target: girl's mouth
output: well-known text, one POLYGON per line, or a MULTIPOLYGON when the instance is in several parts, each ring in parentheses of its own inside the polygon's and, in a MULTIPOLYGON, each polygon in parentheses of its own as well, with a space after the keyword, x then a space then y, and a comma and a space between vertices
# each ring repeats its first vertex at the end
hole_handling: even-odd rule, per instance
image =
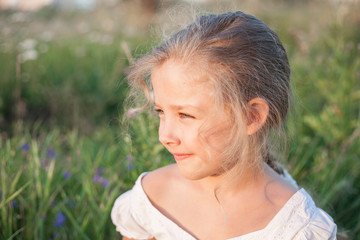
POLYGON ((174 153, 173 155, 176 162, 182 161, 192 156, 192 154, 176 154, 174 153))

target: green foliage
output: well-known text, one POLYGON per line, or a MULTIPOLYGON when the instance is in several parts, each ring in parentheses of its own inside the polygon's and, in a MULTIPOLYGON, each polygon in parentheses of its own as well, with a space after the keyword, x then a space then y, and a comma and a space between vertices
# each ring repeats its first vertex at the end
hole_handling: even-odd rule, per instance
POLYGON ((359 217, 352 214, 359 211, 360 207, 359 193, 360 189, 360 100, 360 30, 355 27, 343 28, 338 25, 331 27, 329 37, 321 40, 310 49, 309 55, 305 59, 301 56, 294 56, 292 60, 294 74, 293 79, 299 104, 288 122, 288 129, 291 136, 289 140, 289 154, 288 163, 293 175, 304 187, 312 192, 320 207, 327 210, 334 218, 340 229, 350 230, 349 235, 355 239, 360 236, 360 230, 359 217))
POLYGON ((110 219, 110 213, 113 203, 118 195, 131 187, 138 176, 142 172, 157 168, 169 163, 169 157, 162 146, 158 143, 154 124, 150 124, 151 128, 147 128, 150 116, 146 114, 142 114, 129 124, 129 131, 125 132, 118 128, 100 128, 89 137, 81 137, 78 133, 73 131, 63 134, 57 129, 28 133, 24 133, 2 141, 0 154, 1 164, 0 176, 1 184, 0 212, 1 210, 0 233, 0 239, 47 239, 51 238, 68 239, 80 238, 85 239, 120 239, 120 235, 114 231, 114 226, 110 219), (136 137, 130 138, 127 132, 136 132, 136 137), (60 212, 64 217, 63 222, 59 216, 60 212))
POLYGON ((39 119, 45 121, 43 127, 51 127, 51 125, 60 125, 65 128, 74 128, 86 131, 90 131, 95 125, 100 123, 105 124, 109 122, 116 123, 116 119, 121 112, 121 106, 127 91, 123 81, 123 70, 128 61, 119 46, 95 43, 80 39, 67 39, 62 41, 42 42, 38 43, 33 39, 36 43, 34 50, 39 54, 36 60, 22 61, 23 52, 19 52, 18 47, 13 46, 5 52, 0 52, 0 61, 5 64, 0 65, 2 76, 0 92, 0 124, 9 129, 18 119, 24 119, 28 122, 34 122, 39 119))

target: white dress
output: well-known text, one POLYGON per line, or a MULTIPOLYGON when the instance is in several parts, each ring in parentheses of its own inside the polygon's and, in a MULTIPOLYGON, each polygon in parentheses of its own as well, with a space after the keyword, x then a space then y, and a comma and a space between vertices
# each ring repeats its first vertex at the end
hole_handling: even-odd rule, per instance
MULTIPOLYGON (((303 240, 314 239, 318 240, 329 239, 336 239, 337 227, 332 218, 325 212, 319 208, 317 208, 312 199, 304 189, 300 189, 294 194, 264 229, 229 239, 227 240, 254 240, 277 239, 285 240, 290 239, 303 240)), ((195 240, 196 238, 181 228, 153 206, 144 191, 141 184, 141 179, 147 173, 143 173, 138 178, 133 188, 118 197, 114 204, 111 214, 112 221, 115 225, 117 230, 125 237, 137 239, 150 239, 154 237, 158 240, 195 240)))

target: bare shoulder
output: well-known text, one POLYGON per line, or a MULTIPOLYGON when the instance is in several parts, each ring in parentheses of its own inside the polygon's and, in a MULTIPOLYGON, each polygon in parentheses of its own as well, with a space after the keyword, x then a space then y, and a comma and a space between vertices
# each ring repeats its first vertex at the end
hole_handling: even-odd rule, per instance
POLYGON ((149 173, 143 177, 142 182, 142 186, 147 196, 154 202, 158 202, 166 196, 168 195, 169 189, 171 189, 171 186, 177 185, 181 181, 181 177, 179 173, 175 164, 173 164, 155 170, 149 173))
POLYGON ((158 188, 165 184, 165 185, 169 182, 179 180, 179 173, 175 164, 171 164, 171 165, 166 166, 155 170, 150 172, 143 177, 142 182, 143 187, 145 190, 149 190, 153 188, 158 188))
POLYGON ((267 195, 268 199, 277 205, 282 207, 282 206, 286 204, 291 197, 299 190, 298 187, 289 182, 282 177, 281 176, 277 176, 276 178, 271 181, 268 182, 266 186, 265 192, 267 195))

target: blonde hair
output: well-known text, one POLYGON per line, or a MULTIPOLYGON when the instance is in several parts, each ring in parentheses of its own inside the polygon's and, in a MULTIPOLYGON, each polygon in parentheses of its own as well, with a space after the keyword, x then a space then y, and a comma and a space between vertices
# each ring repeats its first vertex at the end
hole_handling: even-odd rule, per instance
POLYGON ((171 58, 193 70, 206 75, 207 79, 214 87, 216 103, 229 111, 232 124, 232 135, 229 139, 228 148, 223 152, 224 158, 224 169, 231 168, 235 163, 257 171, 262 165, 260 161, 264 161, 276 171, 282 173, 270 153, 268 140, 270 129, 281 131, 283 122, 289 110, 291 96, 290 77, 290 70, 286 52, 277 35, 266 25, 260 20, 253 16, 238 11, 215 15, 206 15, 199 18, 192 24, 176 33, 150 53, 139 59, 128 69, 128 78, 133 94, 138 94, 138 90, 144 91, 147 100, 143 108, 151 104, 151 89, 150 76, 153 69, 171 58), (265 125, 253 135, 247 136, 244 130, 246 121, 251 117, 251 110, 247 104, 252 98, 260 97, 266 101, 269 107, 269 113, 265 125))

